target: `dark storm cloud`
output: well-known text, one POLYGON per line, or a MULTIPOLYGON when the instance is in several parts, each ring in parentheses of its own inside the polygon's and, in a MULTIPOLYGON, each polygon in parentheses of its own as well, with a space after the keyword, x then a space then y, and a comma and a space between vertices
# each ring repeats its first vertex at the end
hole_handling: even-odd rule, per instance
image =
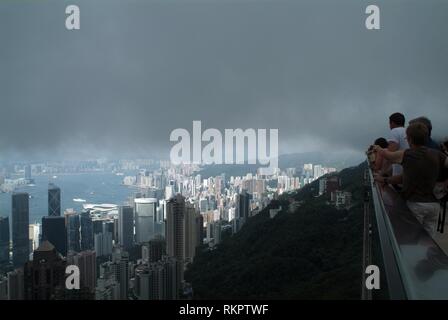
POLYGON ((387 134, 387 117, 391 112, 402 111, 410 118, 426 114, 434 121, 435 135, 448 135, 446 128, 448 99, 448 1, 375 1, 381 8, 381 31, 367 31, 364 26, 366 1, 136 1, 43 1, 1 1, 0 6, 0 159, 15 155, 52 157, 141 156, 145 155, 167 157, 170 146, 169 135, 174 128, 191 128, 193 120, 202 120, 203 126, 209 128, 279 128, 280 152, 285 153, 326 149, 360 151, 376 137, 387 134), (81 30, 70 32, 65 29, 65 7, 69 4, 79 4, 81 11, 81 30))

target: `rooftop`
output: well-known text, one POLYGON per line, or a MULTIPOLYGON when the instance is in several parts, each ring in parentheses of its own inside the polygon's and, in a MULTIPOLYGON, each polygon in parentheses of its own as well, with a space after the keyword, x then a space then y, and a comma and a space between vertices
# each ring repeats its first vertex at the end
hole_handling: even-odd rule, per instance
POLYGON ((35 250, 40 252, 49 251, 53 251, 55 248, 49 241, 45 240, 40 245, 40 246, 35 250))

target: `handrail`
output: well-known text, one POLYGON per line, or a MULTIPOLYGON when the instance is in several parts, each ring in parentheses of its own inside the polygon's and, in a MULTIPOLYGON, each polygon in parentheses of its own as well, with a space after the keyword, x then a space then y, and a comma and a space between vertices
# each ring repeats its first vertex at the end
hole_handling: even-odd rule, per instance
POLYGON ((380 191, 374 181, 372 172, 369 168, 369 175, 372 192, 372 196, 375 212, 375 216, 377 223, 377 228, 380 240, 381 249, 388 287, 389 295, 390 299, 395 300, 402 300, 406 299, 406 292, 403 283, 401 273, 398 267, 398 261, 397 253, 399 252, 388 217, 387 217, 385 208, 382 200, 380 191))
POLYGON ((370 180, 380 243, 386 275, 390 299, 448 299, 448 257, 430 235, 426 232, 407 207, 405 202, 394 189, 387 186, 380 186, 374 182, 372 171, 369 169, 370 180))

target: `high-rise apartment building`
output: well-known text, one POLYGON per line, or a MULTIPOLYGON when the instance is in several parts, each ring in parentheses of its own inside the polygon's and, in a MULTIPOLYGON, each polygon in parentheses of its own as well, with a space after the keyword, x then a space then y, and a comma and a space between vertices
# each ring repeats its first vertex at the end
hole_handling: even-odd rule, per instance
POLYGON ((187 203, 185 207, 184 228, 184 257, 183 259, 185 263, 192 262, 196 253, 196 249, 202 241, 200 234, 202 220, 199 211, 195 208, 193 204, 187 203))
POLYGON ((182 195, 178 194, 167 201, 167 216, 166 231, 167 253, 168 256, 175 257, 179 261, 184 261, 184 252, 185 248, 184 241, 184 235, 185 229, 184 225, 185 213, 185 199, 182 195))
POLYGON ((135 293, 139 300, 171 300, 178 299, 181 289, 181 280, 178 271, 181 267, 178 261, 173 257, 164 256, 162 259, 157 262, 141 265, 136 268, 135 281, 135 293))

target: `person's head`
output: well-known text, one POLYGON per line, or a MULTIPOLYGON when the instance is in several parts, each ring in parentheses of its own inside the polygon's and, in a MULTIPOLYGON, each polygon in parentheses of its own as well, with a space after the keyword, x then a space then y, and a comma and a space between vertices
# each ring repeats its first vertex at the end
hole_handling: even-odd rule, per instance
POLYGON ((427 127, 428 131, 429 137, 431 137, 432 128, 432 124, 430 120, 426 117, 419 117, 415 119, 414 119, 409 122, 410 125, 415 123, 419 122, 423 124, 427 127))
POLYGON ((392 114, 389 118, 389 120, 390 128, 393 129, 399 127, 404 127, 405 125, 405 116, 402 114, 397 112, 397 113, 392 114))
POLYGON ((442 151, 446 154, 448 154, 448 137, 446 138, 445 138, 443 143, 441 143, 440 147, 442 151))
POLYGON ((384 149, 387 149, 389 144, 388 143, 386 139, 382 137, 377 139, 376 139, 374 143, 374 145, 377 145, 384 149))
POLYGON ((427 127, 422 123, 418 122, 412 124, 406 129, 407 139, 408 141, 410 146, 413 147, 411 146, 417 147, 426 145, 429 136, 427 127))

